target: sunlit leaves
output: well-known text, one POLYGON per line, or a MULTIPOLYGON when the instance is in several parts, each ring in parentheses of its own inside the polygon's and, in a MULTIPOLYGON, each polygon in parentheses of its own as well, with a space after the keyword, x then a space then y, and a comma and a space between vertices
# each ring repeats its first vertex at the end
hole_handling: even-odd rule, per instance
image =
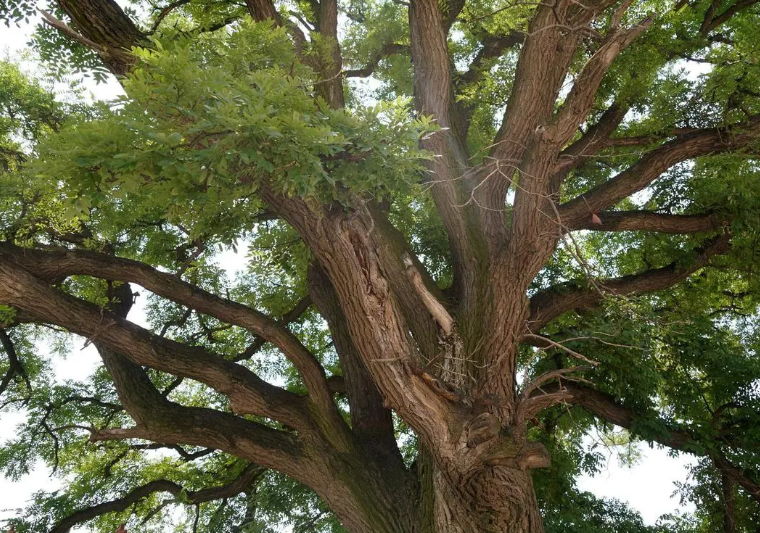
POLYGON ((143 63, 124 84, 130 95, 101 120, 80 123, 46 145, 38 166, 41 175, 65 177, 64 190, 72 209, 86 217, 92 206, 112 218, 149 218, 150 211, 159 205, 171 223, 188 228, 192 237, 216 235, 229 242, 253 226, 257 209, 256 193, 261 183, 291 195, 339 201, 348 190, 351 194, 379 194, 386 190, 409 187, 422 155, 415 147, 418 137, 433 127, 428 122, 409 119, 405 102, 383 103, 349 112, 330 110, 313 96, 310 71, 299 65, 285 32, 265 24, 248 23, 235 33, 173 43, 168 50, 157 40, 154 51, 136 51, 143 63))

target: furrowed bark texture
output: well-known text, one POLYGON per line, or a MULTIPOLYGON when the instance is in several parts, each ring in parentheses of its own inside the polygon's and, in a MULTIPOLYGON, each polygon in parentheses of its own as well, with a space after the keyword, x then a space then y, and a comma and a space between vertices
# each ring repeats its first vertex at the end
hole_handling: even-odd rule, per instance
MULTIPOLYGON (((351 533, 543 533, 530 470, 551 464, 545 447, 527 438, 527 423, 544 410, 560 403, 579 406, 611 424, 632 428, 637 414, 600 391, 566 384, 561 378, 584 367, 557 368, 518 386, 518 356, 522 345, 561 350, 562 346, 540 332, 551 321, 569 311, 594 308, 606 294, 621 296, 662 290, 684 280, 730 249, 729 220, 715 213, 685 215, 616 208, 622 200, 643 189, 674 165, 700 156, 744 150, 760 136, 760 117, 751 115, 729 127, 668 131, 661 137, 615 136, 631 104, 618 101, 594 115, 597 92, 614 61, 654 23, 650 16, 625 26, 620 23, 630 2, 559 0, 537 6, 525 33, 482 37, 482 47, 463 74, 453 74, 448 32, 464 6, 462 1, 412 0, 409 4, 409 44, 387 44, 368 67, 344 73, 338 31, 338 0, 311 1, 311 20, 294 22, 270 0, 246 0, 247 12, 257 21, 270 20, 289 29, 300 58, 318 74, 312 92, 335 111, 345 106, 343 75, 370 75, 385 55, 409 52, 412 60, 416 112, 433 118, 440 128, 420 143, 433 154, 424 177, 446 233, 455 280, 444 295, 377 199, 349 198, 339 206, 283 195, 263 175, 258 190, 270 213, 294 227, 312 254, 308 278, 309 296, 299 313, 311 303, 329 327, 342 374, 329 376, 318 360, 286 326, 294 317, 278 320, 252 308, 208 292, 143 263, 83 249, 24 248, 0 242, 0 303, 15 306, 28 320, 58 325, 91 340, 97 346, 134 427, 94 430, 92 440, 140 439, 168 445, 186 444, 226 451, 254 465, 278 470, 315 490, 351 533), (706 234, 693 258, 614 279, 569 281, 538 292, 528 290, 562 238, 574 230, 706 234), (256 334, 253 352, 268 341, 295 367, 305 388, 301 394, 272 385, 234 359, 159 336, 128 321, 131 282, 187 309, 256 334), (485 159, 476 165, 467 148, 472 110, 459 97, 484 79, 491 61, 520 44, 513 85, 498 133, 485 159), (574 198, 560 202, 564 180, 591 158, 626 145, 647 149, 637 162, 574 198), (188 407, 171 401, 152 384, 146 368, 202 383, 228 399, 228 411, 188 407), (121 283, 120 306, 104 309, 66 294, 59 284, 69 276, 86 276, 121 283), (416 434, 419 451, 415 465, 407 467, 397 444, 393 412, 416 434), (304 53, 305 29, 330 52, 319 59, 304 53), (583 61, 568 92, 562 90, 573 60, 583 61), (344 419, 335 396, 346 398, 350 415, 344 419), (262 417, 273 423, 258 423, 243 415, 262 417), (592 37, 591 53, 583 42, 592 37)), ((59 1, 72 26, 51 17, 45 20, 65 35, 94 49, 114 73, 126 75, 135 61, 127 50, 145 37, 113 0, 59 1)), ((751 476, 714 450, 708 455, 724 474, 726 485, 753 492, 758 486, 751 476)), ((153 490, 182 491, 160 481, 138 488, 108 506, 78 512, 84 520, 145 497, 153 490)), ((697 438, 677 427, 658 437, 661 444, 687 450, 697 438)), ((710 14, 703 31, 724 23, 723 15, 710 14)), ((243 482, 212 494, 245 488, 243 482)), ((191 500, 213 493, 189 493, 191 500)))

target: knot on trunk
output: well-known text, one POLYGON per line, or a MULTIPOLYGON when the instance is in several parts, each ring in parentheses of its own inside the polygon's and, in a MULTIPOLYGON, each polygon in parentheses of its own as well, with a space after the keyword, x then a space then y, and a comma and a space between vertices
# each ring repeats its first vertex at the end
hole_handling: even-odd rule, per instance
POLYGON ((509 442, 490 456, 486 461, 486 465, 491 466, 504 466, 521 470, 526 470, 538 468, 548 468, 551 464, 551 457, 543 444, 536 442, 527 442, 520 446, 517 442, 509 442))
POLYGON ((498 436, 501 426, 500 422, 496 416, 489 412, 485 412, 476 416, 467 422, 465 426, 466 443, 468 448, 473 448, 498 436))

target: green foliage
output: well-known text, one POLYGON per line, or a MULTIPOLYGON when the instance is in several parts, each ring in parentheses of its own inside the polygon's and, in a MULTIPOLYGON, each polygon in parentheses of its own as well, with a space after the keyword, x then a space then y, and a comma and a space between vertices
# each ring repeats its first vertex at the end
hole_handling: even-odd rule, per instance
POLYGON ((117 103, 112 110, 102 110, 103 118, 73 125, 42 147, 36 173, 45 182, 53 176, 65 178, 63 192, 68 201, 69 216, 94 217, 110 224, 106 238, 140 219, 150 219, 158 206, 171 224, 187 228, 191 237, 212 236, 227 244, 254 227, 258 205, 254 194, 262 184, 291 195, 328 201, 345 199, 347 193, 377 195, 392 190, 409 189, 423 155, 416 147, 417 138, 432 128, 426 120, 409 118, 406 102, 398 101, 344 111, 330 110, 309 91, 311 72, 297 63, 284 31, 265 24, 245 23, 237 32, 194 39, 179 38, 167 43, 154 40, 155 50, 137 51, 142 63, 124 84, 130 98, 117 103))
POLYGON ((565 508, 545 511, 544 517, 546 533, 655 533, 655 527, 646 526, 640 516, 624 503, 614 500, 605 500, 599 499, 588 493, 577 493, 571 495, 565 508))
POLYGON ((28 23, 30 17, 34 15, 36 7, 36 2, 32 0, 2 0, 0 3, 0 19, 4 22, 6 26, 10 26, 11 22, 18 24, 23 21, 23 22, 28 23))
MULTIPOLYGON (((350 84, 347 110, 333 110, 316 96, 314 65, 325 60, 328 40, 306 42, 302 61, 285 29, 244 19, 243 2, 186 2, 157 22, 161 6, 136 0, 132 3, 150 40, 135 52, 138 66, 122 82, 129 97, 92 106, 65 104, 9 63, 0 63, 0 235, 19 244, 71 246, 107 251, 174 272, 195 285, 277 317, 285 316, 306 294, 310 252, 290 225, 269 218, 259 194, 268 189, 339 209, 373 200, 380 204, 442 289, 452 286, 454 275, 444 229, 429 192, 418 186, 428 154, 419 149, 419 140, 438 126, 411 110, 412 68, 408 52, 408 17, 404 3, 358 0, 342 3, 341 47, 346 69, 377 63, 370 85, 350 84), (244 265, 234 274, 221 262, 240 250, 244 265), (398 45, 399 52, 377 58, 388 45, 398 45)), ((699 463, 678 491, 698 509, 693 516, 669 516, 650 526, 625 504, 579 492, 574 479, 600 470, 603 455, 583 438, 596 432, 631 465, 637 460, 636 443, 656 440, 674 427, 695 436, 691 451, 721 453, 743 469, 760 471, 758 457, 745 451, 760 443, 758 280, 760 185, 757 160, 735 154, 705 157, 673 167, 646 190, 620 203, 617 208, 683 214, 711 213, 731 219, 732 251, 674 288, 635 298, 610 298, 597 308, 562 315, 543 332, 599 364, 574 375, 636 413, 630 431, 620 435, 581 409, 558 405, 531 421, 530 438, 545 443, 552 456, 552 468, 535 472, 534 481, 549 533, 705 533, 720 530, 723 514, 721 476, 708 461, 699 463)), ((233 457, 189 447, 153 450, 127 443, 88 444, 86 427, 113 428, 130 425, 103 367, 81 380, 63 383, 54 377, 54 362, 85 341, 24 323, 13 309, 2 307, 0 315, 26 371, 3 392, 0 408, 24 412, 26 421, 0 449, 0 473, 15 481, 40 462, 54 469, 64 488, 56 492, 40 491, 17 525, 18 532, 42 532, 77 509, 122 496, 134 487, 159 479, 168 479, 192 491, 230 481, 246 466, 233 457), (37 349, 42 342, 51 346, 51 354, 37 349)), ((622 22, 628 26, 655 11, 657 22, 613 64, 596 98, 589 125, 614 101, 633 107, 616 135, 653 136, 652 147, 673 136, 674 128, 725 127, 760 111, 756 8, 739 14, 723 29, 732 46, 695 36, 710 1, 702 0, 677 12, 660 0, 636 3, 622 22), (701 75, 692 73, 695 64, 709 65, 701 75)), ((296 532, 343 532, 336 519, 311 490, 268 470, 245 495, 189 507, 184 495, 164 505, 165 494, 151 496, 127 511, 105 515, 89 524, 95 531, 110 532, 122 521, 141 531, 197 531, 267 533, 286 523, 296 532)), ((485 37, 526 31, 537 6, 522 2, 503 10, 487 0, 472 0, 455 21, 449 42, 459 106, 472 112, 467 141, 474 162, 484 161, 513 87, 519 46, 485 62, 477 79, 465 87, 461 81, 485 37)), ((532 292, 556 285, 595 288, 592 279, 631 275, 648 269, 688 264, 720 230, 686 237, 638 232, 580 232, 561 246, 535 279, 532 292)), ((300 376, 281 354, 266 344, 250 359, 244 354, 257 340, 252 334, 158 297, 140 295, 148 327, 167 338, 210 350, 293 392, 305 391, 300 376)), ((34 35, 34 42, 55 76, 86 73, 102 80, 107 71, 96 54, 45 26, 34 35)), ((611 148, 603 157, 580 165, 568 177, 560 196, 568 200, 604 182, 639 159, 646 146, 611 148)), ((311 309, 289 326, 332 376, 342 374, 326 323, 311 309)), ((228 409, 226 398, 206 387, 151 370, 150 378, 170 399, 191 406, 228 409)), ((518 369, 526 379, 578 363, 567 350, 524 348, 518 369)), ((79 275, 58 283, 65 292, 104 307, 108 304, 107 283, 79 275)), ((742 533, 759 521, 757 505, 736 489, 736 519, 742 533)), ((18 23, 33 15, 34 1, 0 1, 0 20, 18 23)), ((397 418, 397 440, 409 468, 418 456, 416 435, 397 418)), ((587 39, 567 74, 573 78, 598 49, 596 40, 587 39)), ((297 10, 304 26, 316 23, 315 3, 303 0, 280 7, 297 10)), ((0 377, 9 369, 9 359, 0 357, 0 377)))

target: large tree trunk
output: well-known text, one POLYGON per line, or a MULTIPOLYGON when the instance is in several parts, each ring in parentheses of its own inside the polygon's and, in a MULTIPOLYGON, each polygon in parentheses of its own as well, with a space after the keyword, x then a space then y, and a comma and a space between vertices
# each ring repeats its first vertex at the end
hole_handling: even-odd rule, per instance
MULTIPOLYGON (((40 319, 99 341, 125 408, 139 425, 131 430, 100 431, 93 440, 134 437, 165 443, 184 443, 213 447, 290 476, 317 492, 351 533, 543 533, 530 469, 548 466, 547 450, 526 438, 526 420, 556 403, 571 401, 628 428, 633 418, 607 395, 552 381, 581 367, 557 368, 517 387, 517 367, 520 342, 552 342, 534 333, 564 311, 598 303, 603 288, 622 294, 667 287, 693 272, 726 246, 725 238, 707 246, 689 267, 668 267, 595 285, 593 290, 559 285, 528 298, 530 284, 555 248, 562 232, 572 229, 629 229, 676 224, 661 214, 596 216, 645 186, 674 164, 704 154, 743 148, 760 133, 760 117, 753 118, 748 131, 700 130, 668 142, 610 181, 560 206, 558 189, 568 170, 559 156, 591 111, 594 93, 613 58, 652 22, 647 19, 623 32, 613 26, 603 44, 607 53, 594 53, 559 112, 555 107, 582 34, 566 28, 584 28, 615 2, 599 0, 585 6, 569 0, 540 5, 526 34, 501 130, 485 163, 474 168, 467 147, 467 124, 458 123, 447 33, 463 1, 411 0, 408 13, 416 111, 434 119, 441 129, 423 139, 422 146, 437 156, 429 162, 430 191, 449 241, 454 280, 446 299, 385 212, 367 198, 347 198, 341 206, 283 195, 262 175, 258 186, 267 208, 296 229, 313 256, 309 279, 311 301, 328 324, 341 367, 342 394, 347 396, 351 421, 346 421, 334 402, 334 379, 284 325, 242 305, 219 298, 142 264, 105 260, 97 254, 38 255, 57 258, 47 272, 32 255, 9 248, 0 259, 0 303, 10 303, 40 319), (51 289, 48 281, 79 274, 137 283, 163 297, 252 332, 276 346, 298 370, 308 394, 300 395, 269 385, 247 369, 200 350, 160 338, 120 319, 100 329, 103 312, 51 289), (175 405, 154 390, 142 367, 197 380, 230 397, 230 414, 175 405), (420 442, 416 470, 407 468, 397 447, 392 411, 412 429, 420 442), (259 425, 239 415, 262 416, 281 423, 282 429, 259 425), (508 213, 505 203, 510 187, 515 188, 514 209, 508 213)), ((135 59, 125 51, 145 38, 113 0, 59 1, 74 29, 49 16, 47 21, 64 34, 97 51, 114 73, 127 74, 135 59)), ((320 0, 315 31, 330 44, 330 57, 312 65, 321 77, 313 91, 335 109, 344 105, 336 0, 320 0)), ((285 24, 271 0, 246 0, 253 18, 285 24)), ((697 231, 714 226, 714 219, 680 219, 678 230, 697 231)), ((612 106, 610 135, 626 114, 612 106)), ((301 29, 291 25, 296 50, 305 39, 301 29)), ((585 153, 583 138, 564 154, 585 153)), ((674 437, 667 444, 681 449, 685 440, 674 437)), ((583 136, 597 138, 599 127, 583 136)))
POLYGON ((529 470, 498 465, 485 468, 465 480, 454 482, 434 465, 429 457, 421 457, 421 503, 427 507, 427 514, 422 514, 420 532, 451 533, 543 533, 543 527, 529 470))
POLYGON ((354 484, 351 499, 360 505, 339 505, 329 502, 345 527, 352 533, 543 533, 543 527, 529 470, 499 465, 485 468, 465 480, 453 481, 451 476, 437 468, 429 455, 422 452, 418 460, 419 488, 416 498, 403 497, 407 488, 376 479, 377 484, 354 484))

